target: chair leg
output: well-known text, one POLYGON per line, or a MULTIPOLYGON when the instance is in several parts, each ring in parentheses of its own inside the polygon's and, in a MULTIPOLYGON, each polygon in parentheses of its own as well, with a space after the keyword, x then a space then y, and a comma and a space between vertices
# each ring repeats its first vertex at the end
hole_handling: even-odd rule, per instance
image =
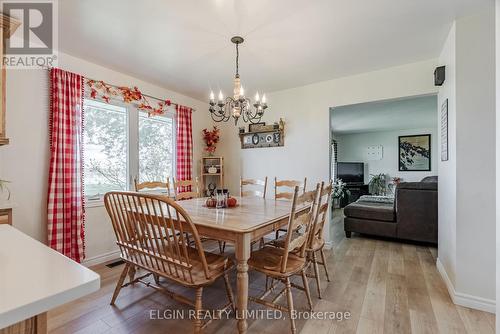
POLYGON ((309 309, 312 313, 313 310, 312 301, 309 287, 308 282, 305 271, 305 268, 304 268, 301 273, 303 284, 307 298, 308 302, 309 309))
POLYGON ((285 281, 286 290, 288 306, 290 316, 291 326, 291 332, 292 334, 296 334, 296 330, 295 319, 291 316, 294 312, 293 298, 291 289, 291 285, 289 277, 287 277, 285 281))
POLYGON ((134 280, 135 276, 136 270, 135 266, 131 265, 130 266, 128 273, 129 278, 129 282, 132 282, 134 280))
POLYGON ((119 278, 116 286, 111 300, 110 305, 114 305, 117 298, 121 289, 126 276, 129 271, 130 267, 130 263, 126 263, 124 268, 119 278))
POLYGON ((259 245, 259 249, 262 249, 265 245, 265 241, 263 236, 260 240, 259 245))
POLYGON ((325 271, 328 283, 329 282, 330 282, 329 274, 326 262, 325 260, 325 256, 324 251, 325 250, 321 249, 321 255, 322 261, 325 271))
POLYGON ((235 308, 234 297, 231 285, 230 284, 229 278, 227 273, 224 274, 224 279, 226 291, 228 299, 231 304, 231 309, 232 307, 233 312, 235 312, 235 308))
POLYGON ((198 334, 202 333, 202 321, 200 315, 201 317, 202 305, 202 297, 203 289, 202 287, 198 287, 197 289, 196 287, 195 300, 195 309, 194 330, 194 334, 198 334))
POLYGON ((159 275, 155 274, 153 274, 154 280, 157 285, 158 285, 160 284, 159 275))
POLYGON ((317 290, 319 299, 321 299, 322 298, 321 293, 320 278, 318 265, 316 256, 315 252, 312 252, 312 260, 313 266, 316 282, 317 290))
POLYGON ((219 249, 220 254, 224 254, 226 245, 226 242, 218 241, 219 249))
POLYGON ((277 231, 276 229, 275 236, 276 241, 279 237, 279 231, 280 233, 279 228, 277 231))

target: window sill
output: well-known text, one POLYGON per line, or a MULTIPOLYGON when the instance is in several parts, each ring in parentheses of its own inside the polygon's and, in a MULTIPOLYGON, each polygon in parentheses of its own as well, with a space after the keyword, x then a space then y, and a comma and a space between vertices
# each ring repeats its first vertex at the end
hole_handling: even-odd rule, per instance
POLYGON ((85 202, 85 208, 103 207, 104 207, 104 201, 103 199, 95 200, 88 200, 88 198, 85 202))

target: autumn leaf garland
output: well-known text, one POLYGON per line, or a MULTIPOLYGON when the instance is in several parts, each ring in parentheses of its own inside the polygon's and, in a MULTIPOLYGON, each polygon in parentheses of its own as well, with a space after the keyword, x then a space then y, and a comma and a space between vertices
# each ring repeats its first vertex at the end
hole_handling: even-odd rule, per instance
POLYGON ((105 83, 104 81, 98 81, 87 79, 86 83, 90 90, 90 97, 93 99, 101 99, 107 103, 110 102, 111 97, 121 96, 125 103, 130 103, 137 102, 137 108, 147 112, 149 116, 158 115, 163 115, 171 104, 171 100, 158 101, 155 107, 152 106, 148 100, 137 87, 130 88, 125 86, 119 87, 115 87, 105 83))

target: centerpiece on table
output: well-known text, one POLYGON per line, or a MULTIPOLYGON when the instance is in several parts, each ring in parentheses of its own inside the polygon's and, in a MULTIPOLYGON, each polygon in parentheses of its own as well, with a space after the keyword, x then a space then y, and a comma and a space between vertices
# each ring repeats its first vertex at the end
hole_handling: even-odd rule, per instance
POLYGON ((206 145, 205 150, 208 154, 209 156, 213 156, 216 149, 216 146, 220 139, 220 130, 215 126, 214 125, 213 130, 209 131, 208 129, 204 129, 202 130, 203 134, 203 138, 204 140, 206 145))

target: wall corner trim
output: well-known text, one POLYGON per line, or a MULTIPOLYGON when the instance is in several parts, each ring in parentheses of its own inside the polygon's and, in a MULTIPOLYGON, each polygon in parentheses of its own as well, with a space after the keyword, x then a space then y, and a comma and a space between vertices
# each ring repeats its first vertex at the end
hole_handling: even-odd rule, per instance
POLYGON ((446 286, 450 296, 454 304, 474 309, 491 313, 496 314, 496 300, 488 299, 467 294, 456 291, 444 267, 439 258, 436 261, 436 266, 446 286))

